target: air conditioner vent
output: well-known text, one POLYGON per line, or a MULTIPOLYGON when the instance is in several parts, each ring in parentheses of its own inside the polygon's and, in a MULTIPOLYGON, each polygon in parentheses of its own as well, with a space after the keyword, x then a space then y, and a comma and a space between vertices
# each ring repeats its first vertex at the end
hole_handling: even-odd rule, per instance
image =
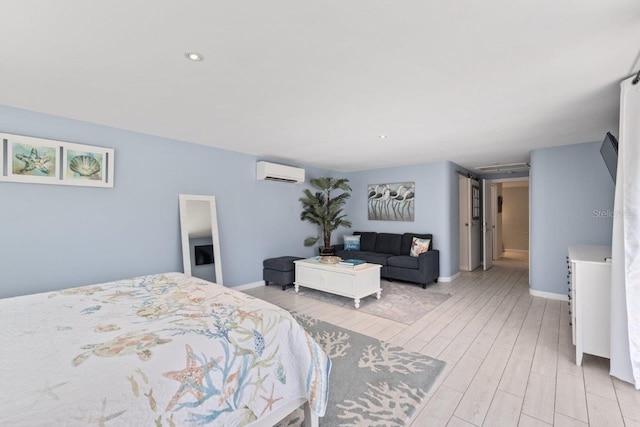
POLYGON ((294 180, 296 179, 282 178, 268 176, 263 179, 265 180, 279 182, 293 183, 297 183, 298 181, 294 180))
POLYGON ((523 162, 521 163, 517 163, 503 164, 484 166, 476 167, 475 169, 480 172, 485 173, 513 173, 517 172, 528 171, 530 167, 529 163, 523 162))

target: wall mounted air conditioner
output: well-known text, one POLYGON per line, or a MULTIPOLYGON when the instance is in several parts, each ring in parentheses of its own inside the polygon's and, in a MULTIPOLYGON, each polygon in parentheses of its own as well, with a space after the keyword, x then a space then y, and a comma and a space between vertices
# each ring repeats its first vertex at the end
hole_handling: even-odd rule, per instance
POLYGON ((265 180, 294 183, 302 183, 305 179, 305 169, 278 164, 262 161, 258 161, 256 171, 257 180, 265 180))

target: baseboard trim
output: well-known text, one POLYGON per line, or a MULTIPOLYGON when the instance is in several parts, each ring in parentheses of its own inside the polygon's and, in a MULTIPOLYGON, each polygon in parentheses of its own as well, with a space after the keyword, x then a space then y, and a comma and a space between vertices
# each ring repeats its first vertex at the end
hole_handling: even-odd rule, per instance
POLYGON ((250 283, 237 286, 230 288, 231 289, 238 291, 242 291, 254 288, 260 287, 265 285, 264 279, 259 281, 250 283))
POLYGON ((530 291, 530 295, 537 297, 541 297, 543 298, 564 301, 568 301, 568 296, 564 294, 560 294, 540 291, 536 290, 530 288, 529 293, 530 291))
POLYGON ((528 253, 529 251, 530 250, 513 249, 507 249, 505 248, 503 252, 509 252, 524 253, 528 253))
POLYGON ((446 277, 442 277, 442 276, 438 278, 438 282, 450 282, 454 280, 458 277, 459 277, 461 273, 459 272, 458 272, 454 274, 454 275, 446 277))

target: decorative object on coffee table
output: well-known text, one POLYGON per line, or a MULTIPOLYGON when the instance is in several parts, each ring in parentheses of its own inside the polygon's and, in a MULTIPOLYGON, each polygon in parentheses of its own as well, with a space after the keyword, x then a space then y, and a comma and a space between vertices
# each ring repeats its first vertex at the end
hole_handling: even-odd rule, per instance
POLYGON ((351 222, 346 219, 346 214, 343 213, 343 208, 346 202, 350 197, 351 188, 348 183, 349 179, 338 179, 330 177, 314 178, 310 180, 310 184, 319 191, 313 193, 308 189, 304 189, 304 196, 299 199, 303 205, 303 209, 300 218, 310 222, 319 226, 321 232, 321 236, 315 237, 308 237, 304 242, 304 246, 312 246, 320 240, 324 244, 320 248, 320 255, 334 255, 334 250, 331 244, 331 234, 339 227, 351 227, 351 222), (339 191, 342 191, 339 195, 334 195, 339 191))
POLYGON ((320 263, 325 264, 336 264, 343 260, 342 259, 342 258, 335 256, 322 256, 319 260, 320 263))

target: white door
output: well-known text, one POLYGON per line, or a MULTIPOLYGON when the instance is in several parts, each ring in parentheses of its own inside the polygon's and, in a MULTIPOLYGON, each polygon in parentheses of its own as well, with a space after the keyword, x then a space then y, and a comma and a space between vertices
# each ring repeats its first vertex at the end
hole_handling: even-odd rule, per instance
POLYGON ((493 260, 501 259, 503 250, 502 237, 502 215, 501 211, 502 183, 497 183, 492 186, 492 207, 493 246, 493 260))
POLYGON ((469 245, 470 239, 470 179, 461 175, 459 178, 459 269, 465 271, 470 271, 470 249, 469 245))
POLYGON ((482 234, 481 225, 481 212, 482 208, 479 181, 474 180, 470 180, 471 190, 471 197, 470 201, 471 207, 470 238, 470 270, 472 271, 479 267, 481 263, 481 238, 482 234))
POLYGON ((487 270, 492 266, 493 256, 493 227, 492 220, 493 216, 492 209, 492 196, 491 191, 492 185, 486 180, 482 180, 482 216, 483 252, 483 269, 487 270))

